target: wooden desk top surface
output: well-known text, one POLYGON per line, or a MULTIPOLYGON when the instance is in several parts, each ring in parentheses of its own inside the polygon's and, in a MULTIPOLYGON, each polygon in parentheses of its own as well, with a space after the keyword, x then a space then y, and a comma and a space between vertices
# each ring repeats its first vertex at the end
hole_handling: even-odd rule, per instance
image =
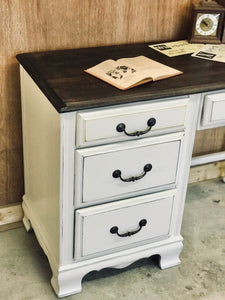
POLYGON ((66 112, 83 109, 111 105, 156 99, 166 97, 179 96, 221 89, 225 89, 225 64, 191 57, 191 55, 184 55, 171 58, 164 55, 148 47, 148 43, 141 43, 137 44, 120 45, 90 48, 50 51, 46 52, 27 53, 17 55, 17 59, 24 68, 33 79, 56 109, 59 112, 66 112), (122 91, 82 71, 107 59, 116 59, 128 57, 143 55, 157 61, 168 65, 184 72, 183 74, 175 77, 145 84, 126 91, 122 91))

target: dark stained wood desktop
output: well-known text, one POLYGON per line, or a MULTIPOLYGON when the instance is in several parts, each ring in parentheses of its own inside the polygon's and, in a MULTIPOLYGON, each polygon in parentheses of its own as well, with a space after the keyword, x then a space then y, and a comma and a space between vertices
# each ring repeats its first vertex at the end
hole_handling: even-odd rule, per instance
POLYGON ((144 101, 167 97, 179 96, 222 89, 225 89, 225 64, 192 57, 191 55, 184 55, 170 58, 148 47, 147 43, 136 44, 120 45, 90 48, 63 50, 20 54, 16 56, 20 63, 33 79, 56 109, 59 113, 83 109, 140 101, 144 101), (143 55, 159 62, 180 70, 183 74, 171 78, 149 83, 124 91, 122 91, 84 72, 84 70, 97 64, 107 59, 115 59, 143 55))

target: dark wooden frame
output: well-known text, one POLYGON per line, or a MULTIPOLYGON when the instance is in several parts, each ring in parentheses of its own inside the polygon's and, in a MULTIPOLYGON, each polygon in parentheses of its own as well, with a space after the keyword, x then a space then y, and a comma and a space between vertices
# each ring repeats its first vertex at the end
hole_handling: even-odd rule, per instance
POLYGON ((225 28, 225 0, 223 0, 224 2, 218 1, 213 1, 203 0, 200 4, 193 7, 193 14, 192 25, 189 38, 189 42, 194 43, 208 43, 217 44, 224 43, 225 41, 225 34, 224 32, 225 28), (217 32, 216 36, 205 36, 197 35, 195 32, 197 17, 198 13, 205 14, 220 14, 220 18, 218 24, 217 32))
MULTIPOLYGON (((221 39, 223 44, 224 42, 225 44, 225 17, 224 15, 224 19, 222 33, 222 39, 221 39)), ((216 0, 217 3, 225 8, 225 0, 216 0)))
POLYGON ((225 16, 224 18, 223 26, 222 33, 222 40, 221 38, 222 43, 225 43, 225 16))
POLYGON ((192 43, 205 43, 220 44, 225 39, 223 29, 224 31, 225 9, 225 7, 223 12, 223 8, 221 9, 215 9, 211 8, 207 9, 195 8, 194 9, 192 24, 191 33, 189 38, 189 42, 192 43), (204 14, 220 14, 216 36, 204 36, 196 35, 195 32, 196 24, 197 20, 197 16, 199 13, 204 14))

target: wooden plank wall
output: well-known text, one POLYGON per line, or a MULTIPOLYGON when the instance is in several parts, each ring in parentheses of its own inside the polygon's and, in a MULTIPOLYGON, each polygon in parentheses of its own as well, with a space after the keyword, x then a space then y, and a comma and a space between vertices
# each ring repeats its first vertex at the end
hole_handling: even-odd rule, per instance
POLYGON ((223 151, 225 151, 225 127, 220 127, 218 128, 205 130, 201 131, 197 131, 196 134, 193 152, 193 156, 203 155, 205 154, 223 151))
MULTIPOLYGON (((84 0, 1 0, 0 5, 0 39, 1 43, 0 54, 0 172, 0 207, 21 201, 23 190, 23 171, 22 148, 21 117, 19 79, 19 66, 15 58, 16 54, 24 52, 84 47, 113 44, 149 41, 172 40, 186 38, 188 27, 190 23, 190 7, 194 0, 84 0)), ((210 146, 210 151, 223 147, 220 142, 224 136, 224 130, 212 130, 209 135, 199 134, 196 143, 196 152, 208 151, 205 142, 205 135, 210 146), (219 138, 215 140, 215 132, 219 138)))

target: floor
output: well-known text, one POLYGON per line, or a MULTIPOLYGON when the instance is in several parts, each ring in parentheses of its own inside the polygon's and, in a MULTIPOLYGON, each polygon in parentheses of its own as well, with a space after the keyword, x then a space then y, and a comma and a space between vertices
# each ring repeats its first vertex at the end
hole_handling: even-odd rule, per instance
MULTIPOLYGON (((157 300, 175 300, 184 299, 225 300, 225 184, 218 180, 213 180, 189 185, 182 229, 182 234, 184 238, 184 248, 180 257, 182 262, 180 266, 160 271, 155 259, 140 261, 122 271, 107 270, 89 275, 83 282, 83 291, 79 294, 67 297, 66 300, 109 300, 113 299, 136 300, 144 299, 157 300)), ((46 258, 38 244, 33 233, 29 234, 22 227, 0 233, 0 300, 38 300, 57 299, 50 285, 51 271, 46 258)))

